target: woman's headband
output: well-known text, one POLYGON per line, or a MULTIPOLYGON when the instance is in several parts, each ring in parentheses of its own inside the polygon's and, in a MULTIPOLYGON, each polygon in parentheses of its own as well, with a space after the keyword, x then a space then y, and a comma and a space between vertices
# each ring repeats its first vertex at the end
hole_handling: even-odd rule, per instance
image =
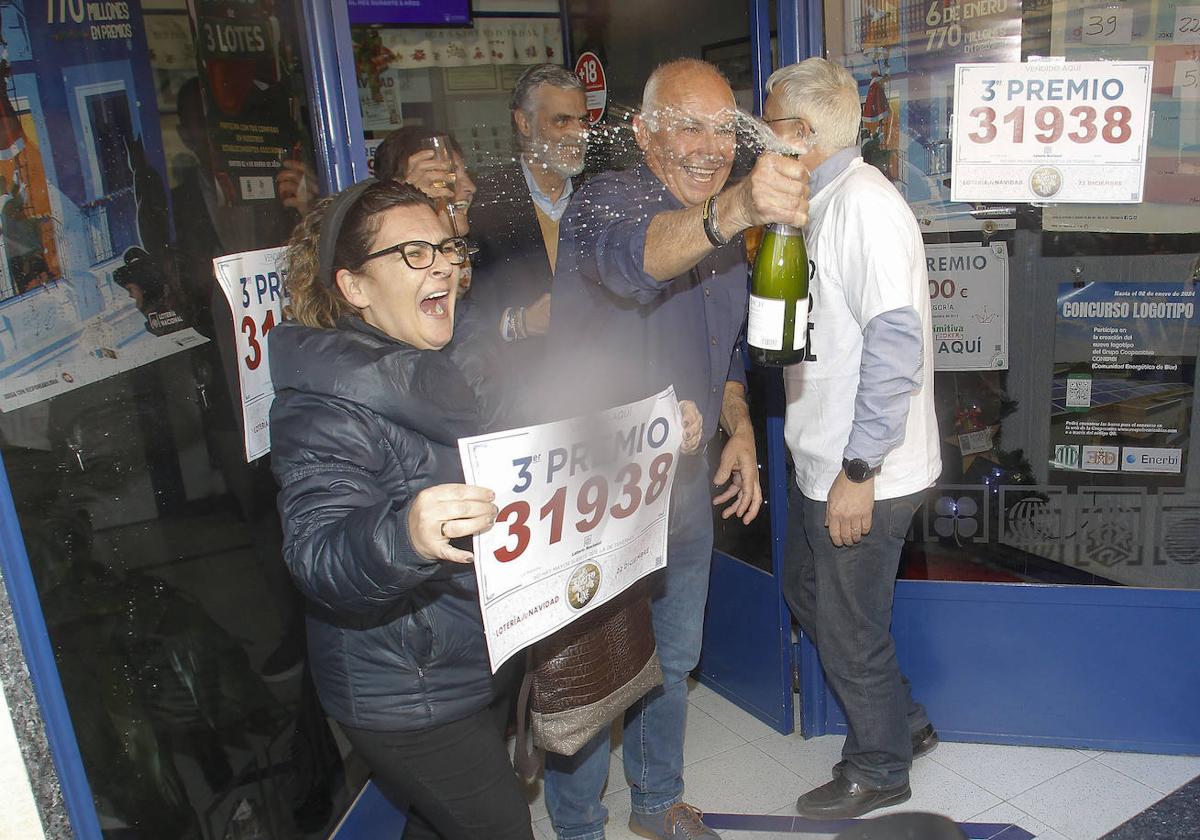
POLYGON ((379 183, 375 178, 368 178, 349 187, 338 193, 326 209, 320 228, 318 244, 319 268, 318 276, 322 284, 330 288, 335 287, 334 270, 334 263, 337 240, 346 216, 369 187, 379 183))

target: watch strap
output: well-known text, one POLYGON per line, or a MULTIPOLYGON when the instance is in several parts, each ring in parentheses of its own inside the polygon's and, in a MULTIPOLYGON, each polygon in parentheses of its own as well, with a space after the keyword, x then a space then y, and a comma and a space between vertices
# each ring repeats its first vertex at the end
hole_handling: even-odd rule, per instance
POLYGON ((843 458, 842 464, 842 468, 848 479, 855 483, 863 483, 879 474, 881 470, 881 466, 872 467, 863 459, 858 458, 852 459, 843 458))
POLYGON ((702 212, 703 228, 707 239, 713 247, 717 248, 727 245, 728 241, 720 233, 716 216, 715 200, 718 196, 714 195, 707 198, 703 203, 702 212))

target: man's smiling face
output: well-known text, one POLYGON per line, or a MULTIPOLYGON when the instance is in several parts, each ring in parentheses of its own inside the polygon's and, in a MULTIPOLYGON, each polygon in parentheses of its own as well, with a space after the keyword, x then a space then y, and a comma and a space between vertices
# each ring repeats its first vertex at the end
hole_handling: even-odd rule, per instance
POLYGON ((674 73, 661 81, 650 109, 635 119, 635 135, 651 170, 686 207, 694 206, 723 189, 733 166, 736 142, 736 104, 729 86, 716 74, 700 73, 674 73))

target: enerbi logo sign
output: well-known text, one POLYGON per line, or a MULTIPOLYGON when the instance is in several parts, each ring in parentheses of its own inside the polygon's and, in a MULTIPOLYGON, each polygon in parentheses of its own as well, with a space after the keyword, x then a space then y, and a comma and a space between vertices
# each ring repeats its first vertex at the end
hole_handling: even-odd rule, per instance
POLYGON ((1123 447, 1121 461, 1121 470, 1129 472, 1181 473, 1182 464, 1182 450, 1177 448, 1161 448, 1123 447))

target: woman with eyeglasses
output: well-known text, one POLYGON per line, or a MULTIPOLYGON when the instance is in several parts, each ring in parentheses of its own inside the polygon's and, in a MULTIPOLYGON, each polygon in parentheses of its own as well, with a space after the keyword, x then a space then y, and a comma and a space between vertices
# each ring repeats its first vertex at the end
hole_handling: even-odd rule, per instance
POLYGON ((499 691, 488 664, 469 545, 459 540, 491 528, 497 513, 491 490, 462 483, 457 438, 483 432, 490 422, 473 387, 446 349, 453 335, 459 271, 466 262, 466 245, 436 212, 432 201, 413 186, 389 181, 360 183, 319 204, 294 231, 286 256, 292 317, 270 333, 270 368, 277 395, 271 410, 272 468, 279 483, 287 565, 308 602, 307 622, 312 669, 322 703, 369 766, 380 789, 410 813, 405 839, 532 840, 529 810, 504 746, 502 725, 487 708, 499 691))

